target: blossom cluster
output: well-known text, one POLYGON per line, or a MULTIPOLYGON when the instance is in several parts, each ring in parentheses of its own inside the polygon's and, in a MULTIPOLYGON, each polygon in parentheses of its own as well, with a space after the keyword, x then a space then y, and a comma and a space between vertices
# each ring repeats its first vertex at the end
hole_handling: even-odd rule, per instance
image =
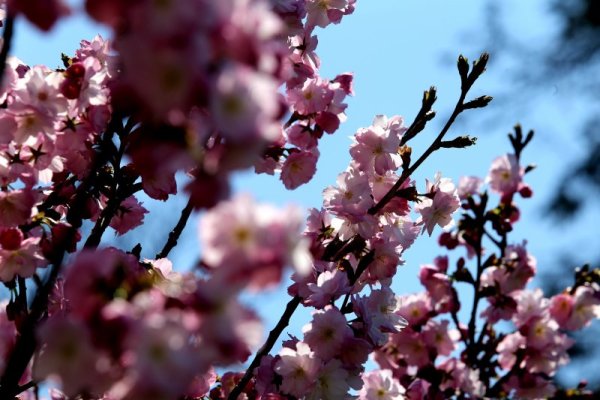
MULTIPOLYGON (((28 278, 34 275, 36 268, 45 266, 52 236, 62 229, 57 222, 64 218, 68 210, 66 205, 74 195, 76 181, 89 173, 94 155, 93 146, 97 143, 99 135, 106 130, 110 118, 109 93, 106 83, 110 76, 106 43, 99 36, 91 41, 83 41, 75 56, 68 60, 68 68, 54 71, 42 66, 29 67, 15 57, 10 58, 6 66, 1 97, 4 106, 0 111, 0 178, 2 189, 0 193, 0 280, 8 285, 15 277, 28 278)), ((118 217, 110 223, 118 232, 123 233, 142 223, 145 209, 135 198, 127 196, 118 217)), ((95 220, 106 206, 106 195, 99 193, 85 207, 89 218, 95 220)))
POLYGON ((470 398, 485 398, 512 397, 530 399, 553 397, 558 391, 552 379, 559 367, 569 362, 567 351, 573 343, 567 332, 584 328, 600 316, 600 284, 593 280, 583 281, 547 299, 541 290, 527 288, 537 270, 536 259, 526 250, 526 243, 508 245, 507 236, 517 219, 518 209, 513 200, 516 193, 529 198, 532 192, 523 181, 524 172, 515 153, 495 159, 486 178, 490 190, 500 195, 499 205, 490 211, 485 210, 488 194, 482 191, 484 180, 474 177, 460 179, 459 189, 464 213, 457 230, 440 234, 440 245, 451 251, 463 245, 468 259, 476 260, 477 266, 475 276, 467 269, 465 257, 459 257, 454 272, 449 271, 451 263, 449 256, 440 256, 430 265, 422 265, 418 276, 426 291, 420 293, 400 296, 398 313, 407 319, 409 325, 400 332, 391 334, 386 344, 375 353, 375 359, 382 369, 379 373, 390 381, 387 386, 401 385, 408 399, 466 396, 470 398), (475 301, 468 326, 460 322, 458 316, 464 303, 458 299, 457 282, 469 283, 475 292, 475 301), (498 254, 482 246, 484 236, 497 248, 498 254), (487 306, 482 310, 476 308, 479 300, 485 299, 487 306), (492 225, 493 233, 484 229, 486 222, 492 225), (501 321, 511 322, 512 328, 507 328, 501 321))
MULTIPOLYGON (((294 282, 288 291, 306 306, 314 308, 311 321, 303 327, 303 338, 290 337, 277 356, 265 356, 256 370, 253 386, 244 388, 246 395, 273 398, 280 396, 311 399, 328 399, 347 398, 352 390, 360 390, 364 383, 359 377, 369 354, 386 343, 390 333, 400 333, 407 323, 403 317, 401 303, 390 288, 391 280, 402 261, 402 253, 410 247, 420 232, 426 230, 430 232, 436 224, 446 228, 452 225, 452 215, 459 207, 458 190, 449 179, 438 174, 434 182, 426 182, 426 192, 419 196, 425 200, 413 209, 421 215, 416 221, 410 216, 411 204, 416 199, 398 197, 374 213, 374 208, 402 177, 397 172, 404 162, 398 151, 406 128, 400 116, 388 117, 381 115, 375 118, 371 126, 360 129, 354 136, 350 151, 352 159, 348 168, 338 176, 337 185, 326 188, 323 193, 324 201, 322 210, 311 209, 305 233, 314 262, 307 270, 298 270, 291 276, 294 282), (359 294, 367 286, 371 287, 367 294, 359 294)), ((417 193, 410 178, 406 178, 400 189, 414 188, 410 193, 417 193)), ((229 396, 231 388, 223 384, 217 398, 229 396)), ((219 229, 226 232, 238 225, 237 221, 219 229)), ((388 391, 400 393, 403 389, 394 384, 388 391)), ((368 381, 380 382, 373 375, 368 381)), ((230 250, 229 254, 235 257, 237 252, 230 250)), ((373 390, 366 387, 364 393, 373 390)))
MULTIPOLYGON (((402 117, 377 115, 371 126, 357 130, 350 146, 351 163, 323 193, 323 208, 311 209, 304 228, 302 213, 295 207, 279 208, 257 203, 248 195, 229 196, 229 176, 235 170, 253 167, 257 173, 279 174, 285 188, 296 189, 315 175, 321 137, 336 132, 345 119, 346 97, 353 94, 351 73, 342 73, 331 79, 321 77, 315 29, 338 23, 354 11, 355 0, 86 0, 88 14, 114 31, 110 43, 99 36, 82 44, 73 56, 62 55, 63 67, 28 66, 9 56, 0 84, 0 280, 9 291, 9 300, 0 302, 0 398, 37 399, 39 387, 49 384, 52 400, 221 399, 412 399, 450 397, 550 397, 556 392, 550 377, 567 361, 568 331, 581 329, 600 316, 600 279, 582 272, 572 287, 550 298, 527 287, 538 267, 523 243, 508 243, 508 236, 520 215, 514 197, 529 198, 534 192, 523 180, 528 168, 521 167, 520 154, 533 135, 511 135, 515 153, 496 158, 485 181, 500 198, 498 206, 490 210, 482 179, 467 176, 457 184, 438 173, 419 190, 411 176, 430 154, 445 147, 464 147, 473 143, 466 137, 443 141, 450 122, 418 160, 412 163, 409 143, 433 116, 434 89, 425 92, 422 108, 412 125, 406 126, 402 117), (165 200, 177 191, 175 174, 187 172, 189 202, 158 255, 144 259, 142 243, 129 250, 99 246, 109 226, 120 236, 143 224, 147 211, 135 195, 142 190, 152 199, 165 200), (439 243, 448 249, 465 249, 451 273, 451 257, 439 257, 418 272, 426 292, 398 297, 390 286, 405 253, 422 233, 432 234, 436 226, 445 229, 439 243), (221 371, 247 361, 262 340, 263 332, 257 313, 238 298, 245 290, 260 291, 280 283, 291 266, 290 304, 245 373, 221 371), (177 273, 168 258, 193 210, 204 209, 197 229, 202 258, 191 272, 177 273), (277 354, 268 354, 298 306, 312 308, 312 316, 299 336, 290 335, 277 354), (455 283, 471 284, 476 297, 467 326, 457 318, 462 306, 455 283), (367 372, 364 365, 371 354, 382 368, 367 372), (513 323, 513 330, 497 328, 502 321, 513 323), (467 261, 476 263, 475 274, 467 268, 467 261), (456 224, 454 216, 461 207, 464 213, 456 224), (487 307, 479 314, 479 301, 487 307)), ((9 41, 15 18, 23 16, 44 31, 70 12, 64 0, 1 1, 5 40, 9 41)), ((471 66, 461 55, 458 65, 462 83, 460 100, 450 121, 463 111, 484 106, 492 99, 486 96, 464 103, 468 90, 485 69, 487 54, 471 66)))

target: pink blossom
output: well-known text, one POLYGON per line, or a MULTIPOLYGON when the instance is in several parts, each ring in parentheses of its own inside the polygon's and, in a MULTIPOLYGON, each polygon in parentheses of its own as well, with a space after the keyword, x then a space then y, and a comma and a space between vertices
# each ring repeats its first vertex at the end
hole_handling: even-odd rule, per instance
POLYGON ((314 175, 316 171, 316 165, 318 160, 319 154, 318 150, 315 148, 310 151, 297 151, 291 152, 282 165, 280 178, 287 190, 292 190, 309 181, 314 175))
POLYGON ((405 390, 393 376, 391 370, 375 370, 377 371, 367 372, 362 374, 364 384, 363 387, 359 393, 359 400, 403 400, 404 398, 405 390))
POLYGON ((25 224, 32 214, 32 209, 35 203, 35 196, 32 191, 24 189, 22 190, 0 191, 0 226, 8 227, 25 224))
POLYGON ((301 223, 301 215, 295 207, 280 210, 268 205, 256 205, 250 197, 241 195, 230 201, 222 202, 207 213, 201 221, 199 231, 204 253, 204 261, 218 274, 240 282, 247 282, 256 287, 262 287, 279 281, 284 266, 291 265, 301 274, 306 274, 310 270, 312 259, 308 251, 308 242, 300 237, 301 223))
POLYGON ((348 278, 346 273, 336 268, 330 271, 325 271, 320 274, 319 275, 315 283, 308 283, 307 287, 309 291, 308 298, 307 296, 304 303, 316 308, 323 308, 327 304, 345 294, 350 290, 348 278))
POLYGON ((197 375, 193 380, 191 386, 187 390, 185 394, 186 396, 200 398, 208 394, 212 386, 216 383, 217 379, 217 374, 213 368, 211 367, 208 372, 201 375, 197 375))
POLYGON ((287 95, 287 101, 291 104, 293 109, 300 114, 305 115, 309 115, 324 111, 326 110, 328 105, 333 99, 334 93, 330 89, 327 81, 317 78, 313 79, 307 79, 301 88, 296 88, 288 90, 287 95))
POLYGON ((406 398, 410 400, 423 400, 427 399, 427 393, 431 384, 427 381, 421 378, 417 378, 408 386, 406 394, 406 398))
POLYGON ((570 294, 566 293, 562 293, 552 297, 550 300, 549 311, 552 318, 560 325, 564 327, 567 323, 571 314, 572 314, 574 302, 573 298, 570 294))
POLYGON ((420 281, 426 288, 435 306, 435 310, 440 313, 456 310, 458 306, 456 296, 451 284, 449 276, 446 273, 448 261, 447 257, 437 257, 435 260, 434 265, 424 265, 420 267, 419 277, 420 281))
POLYGON ((509 334, 504 337, 497 347, 498 357, 498 361, 501 367, 506 370, 510 370, 513 366, 517 359, 516 354, 519 349, 524 349, 526 345, 526 338, 522 334, 517 331, 509 334))
POLYGON ((148 210, 143 207, 141 202, 138 201, 134 196, 130 196, 122 202, 114 217, 110 220, 110 225, 120 236, 142 224, 144 220, 144 215, 148 213, 148 210))
MULTIPOLYGON (((396 183, 400 177, 394 171, 386 171, 384 175, 374 175, 370 178, 372 189, 372 194, 375 202, 381 201, 384 197, 392 188, 396 183)), ((386 204, 382 211, 385 216, 389 219, 395 219, 399 217, 406 217, 410 210, 410 207, 408 201, 402 197, 396 196, 386 204)), ((410 179, 406 179, 399 189, 405 189, 414 184, 410 179)))
POLYGON ((402 165, 402 160, 398 152, 401 136, 403 121, 401 117, 393 117, 389 120, 385 115, 380 115, 375 117, 372 126, 368 128, 359 130, 354 137, 354 142, 350 149, 350 154, 357 163, 361 170, 371 174, 373 170, 377 174, 382 175, 389 171, 394 171, 402 165), (399 127, 393 125, 399 125, 399 127))
POLYGON ((288 142, 302 149, 307 150, 312 149, 317 146, 318 142, 317 138, 310 127, 303 123, 295 123, 290 128, 285 131, 285 135, 288 142))
POLYGON ((432 307, 431 300, 425 292, 416 294, 400 296, 399 301, 398 314, 403 316, 408 322, 409 326, 421 325, 427 321, 431 317, 432 307))
POLYGON ((418 224, 423 224, 423 233, 426 229, 430 236, 436 224, 443 228, 450 228, 454 225, 454 221, 452 215, 460 206, 460 200, 456 190, 450 179, 446 178, 442 178, 440 173, 437 173, 434 183, 427 182, 427 191, 433 198, 425 198, 415 206, 415 210, 422 215, 417 221, 418 224))
POLYGON ((483 180, 481 178, 474 176, 464 176, 460 178, 457 191, 460 199, 463 200, 480 192, 481 188, 483 184, 483 180))
POLYGON ((38 331, 39 340, 46 345, 34 364, 33 373, 34 379, 39 380, 49 377, 57 377, 61 383, 62 390, 68 397, 74 397, 83 392, 100 395, 108 389, 111 382, 111 374, 117 373, 106 354, 94 348, 89 330, 80 320, 55 317, 48 320, 38 331))
POLYGON ((308 16, 307 17, 307 25, 311 28, 315 26, 325 27, 331 23, 339 23, 343 15, 350 14, 354 9, 355 0, 307 0, 306 8, 308 16))
POLYGON ((455 340, 457 339, 456 335, 451 334, 449 330, 449 321, 445 320, 439 322, 433 319, 428 321, 424 327, 423 326, 422 336, 425 343, 428 347, 435 349, 437 354, 442 355, 449 356, 455 348, 455 340))
POLYGON ((279 110, 279 105, 277 93, 277 82, 267 75, 254 72, 247 68, 231 66, 223 71, 220 76, 216 79, 213 97, 211 99, 211 108, 216 126, 227 138, 236 142, 244 142, 259 137, 269 140, 276 139, 278 132, 274 122, 279 110))
POLYGON ((517 301, 517 311, 513 318, 513 320, 518 327, 520 327, 528 323, 531 319, 543 317, 548 314, 548 299, 544 298, 541 289, 537 289, 533 291, 524 290, 516 292, 511 296, 517 301))
POLYGON ((309 400, 340 399, 345 398, 350 388, 349 381, 351 377, 348 370, 344 369, 340 361, 336 359, 333 359, 326 363, 319 371, 316 381, 315 386, 312 390, 305 398, 309 400))
POLYGON ((322 363, 315 355, 307 343, 297 342, 295 349, 284 347, 279 354, 280 358, 275 367, 275 372, 282 376, 282 383, 280 388, 283 393, 298 397, 302 397, 313 389, 318 374, 322 363))
POLYGON ((380 220, 383 225, 383 236, 391 239, 389 240, 397 243, 401 246, 403 251, 411 247, 421 230, 420 226, 411 220, 409 216, 398 216, 391 214, 380 216, 380 220))
POLYGON ((409 327, 396 334, 390 336, 390 340, 386 345, 387 348, 393 349, 394 353, 408 365, 420 367, 427 365, 430 361, 430 355, 429 348, 425 342, 423 336, 413 330, 409 327))
POLYGON ((203 367, 202 356, 193 345, 191 338, 191 332, 185 327, 184 314, 172 310, 167 312, 157 313, 152 313, 136 324, 134 331, 130 332, 126 341, 128 350, 124 356, 127 370, 127 375, 124 379, 131 382, 127 392, 122 394, 124 399, 139 399, 139 394, 152 393, 158 397, 174 398, 184 393, 191 384, 197 371, 207 371, 203 367))
POLYGON ((19 276, 25 278, 31 277, 35 273, 37 268, 44 266, 48 263, 42 255, 39 245, 40 238, 31 237, 26 239, 21 242, 18 248, 14 249, 0 249, 0 281, 5 282, 11 281, 15 276, 19 276))
POLYGON ((342 313, 336 308, 332 306, 326 306, 324 310, 314 312, 312 321, 303 327, 304 340, 319 357, 322 361, 328 361, 337 355, 341 351, 346 338, 353 336, 353 332, 347 324, 346 320, 342 313))
POLYGON ((409 324, 401 315, 399 304, 400 302, 389 287, 384 286, 380 289, 372 290, 370 294, 366 296, 357 296, 353 297, 353 309, 357 316, 361 317, 363 328, 373 343, 379 346, 383 345, 387 340, 387 333, 395 333, 399 332, 409 324))
POLYGON ((292 51, 290 55, 290 61, 296 64, 301 64, 315 71, 319 70, 320 64, 320 60, 318 56, 315 52, 318 42, 318 37, 315 35, 310 36, 304 31, 302 29, 300 33, 289 37, 288 41, 290 48, 292 51))
POLYGON ((363 219, 367 215, 368 209, 374 205, 373 199, 370 195, 371 192, 367 175, 363 174, 351 169, 337 176, 337 187, 329 187, 325 189, 323 193, 324 201, 324 207, 329 211, 351 219, 357 222, 363 219))
POLYGON ((84 251, 78 254, 69 267, 65 276, 64 293, 72 306, 71 313, 85 320, 98 314, 105 305, 119 292, 120 296, 126 295, 127 290, 133 290, 140 278, 148 273, 139 264, 134 256, 122 252, 113 248, 109 248, 96 251, 84 251))
MULTIPOLYGON (((594 291, 590 286, 579 286, 576 290, 572 298, 572 305, 568 319, 560 324, 564 329, 573 330, 578 330, 589 325, 592 320, 596 318, 600 318, 600 299, 598 296, 597 291, 594 291)), ((552 304, 550 311, 552 314, 552 304)), ((557 319, 558 323, 562 322, 557 319)))
POLYGON ((490 185, 490 189, 508 199, 519 189, 524 173, 523 169, 519 166, 518 161, 514 154, 506 154, 506 155, 496 158, 491 165, 486 181, 490 185))
POLYGON ((402 247, 390 241, 388 236, 387 239, 379 238, 372 241, 370 246, 374 253, 374 260, 369 266, 363 279, 372 285, 378 281, 384 282, 390 279, 395 275, 398 265, 402 263, 399 256, 402 251, 402 247))
POLYGON ((525 373, 521 376, 512 375, 508 380, 504 387, 508 392, 514 391, 515 397, 522 399, 534 399, 549 398, 553 396, 556 390, 553 384, 548 379, 536 374, 525 373))
POLYGON ((555 339, 559 334, 559 326, 556 321, 547 317, 543 317, 537 318, 528 321, 527 325, 521 327, 521 331, 525 332, 527 340, 527 346, 539 350, 545 349, 550 345, 555 343, 555 339))
POLYGON ((485 387, 479 378, 479 370, 470 368, 464 363, 454 358, 449 358, 437 367, 450 375, 451 379, 443 383, 441 387, 442 389, 448 387, 455 388, 459 388, 464 392, 474 398, 482 398, 485 393, 485 387))

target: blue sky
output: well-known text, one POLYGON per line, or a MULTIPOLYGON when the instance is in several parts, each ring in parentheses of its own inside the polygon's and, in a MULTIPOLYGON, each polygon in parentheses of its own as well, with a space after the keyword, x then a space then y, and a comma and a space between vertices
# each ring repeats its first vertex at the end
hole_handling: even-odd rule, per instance
MULTIPOLYGON (((413 154, 420 154, 434 137, 449 115, 459 94, 459 79, 454 64, 459 53, 473 60, 490 45, 483 12, 486 0, 427 1, 405 0, 358 0, 356 12, 337 25, 320 31, 318 52, 322 61, 321 76, 330 77, 349 70, 355 74, 355 97, 349 100, 348 120, 335 135, 323 139, 317 174, 312 182, 292 192, 286 191, 276 178, 242 173, 235 178, 235 190, 251 192, 258 200, 281 204, 292 202, 304 207, 320 207, 322 189, 334 183, 337 174, 345 169, 349 160, 349 138, 359 127, 368 126, 376 114, 403 115, 409 125, 419 108, 423 90, 434 84, 438 89, 437 117, 413 144, 413 154)), ((449 138, 466 133, 478 137, 477 146, 464 150, 446 150, 431 157, 413 178, 421 185, 438 170, 456 180, 462 175, 485 175, 493 158, 510 150, 506 135, 517 121, 527 130, 533 128, 538 134, 524 154, 524 161, 538 164, 539 168, 526 177, 536 193, 533 199, 522 202, 522 219, 511 239, 517 243, 527 237, 529 251, 537 258, 540 269, 552 266, 558 249, 590 242, 588 235, 591 218, 583 218, 568 228, 569 238, 564 235, 565 229, 543 215, 540 211, 556 185, 561 172, 582 150, 576 142, 565 140, 577 127, 585 112, 580 103, 562 99, 569 89, 556 82, 547 82, 537 90, 541 93, 534 105, 524 101, 528 91, 506 96, 506 88, 513 84, 513 60, 498 58, 492 53, 487 72, 474 87, 471 96, 492 95, 496 99, 488 108, 465 113, 449 134, 449 138)), ((21 20, 17 25, 13 54, 30 64, 42 63, 52 67, 60 66, 60 52, 71 54, 78 46, 79 40, 92 37, 103 28, 82 17, 72 17, 62 23, 48 35, 42 34, 21 20)), ((544 9, 545 0, 528 1, 508 0, 505 7, 510 13, 494 17, 509 24, 514 36, 525 42, 538 42, 543 47, 546 35, 557 28, 544 9)), ((418 265, 432 261, 439 252, 434 238, 423 237, 405 255, 406 263, 395 279, 394 288, 399 294, 422 290, 417 279, 418 265)), ((146 200, 146 206, 156 213, 148 217, 150 226, 171 226, 186 199, 178 197, 165 204, 146 200)), ((283 296, 285 286, 249 301, 257 301, 268 330, 278 317, 276 305, 288 300, 283 296)), ((196 260, 198 252, 195 236, 196 225, 191 223, 173 259, 176 265, 188 266, 196 260)), ((299 313, 292 322, 292 331, 298 332, 308 317, 299 313)), ((581 245, 580 260, 573 260, 569 268, 592 255, 591 249, 581 245)), ((594 210, 589 211, 587 217, 594 217, 594 210)), ((147 256, 154 254, 150 245, 147 256)))

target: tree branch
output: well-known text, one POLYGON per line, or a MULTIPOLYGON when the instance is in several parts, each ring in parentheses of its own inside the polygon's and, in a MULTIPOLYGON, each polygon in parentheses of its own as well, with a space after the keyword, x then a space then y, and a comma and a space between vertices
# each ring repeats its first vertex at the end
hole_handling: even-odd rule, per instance
POLYGON ((294 296, 288 303, 284 312, 279 321, 270 333, 265 343, 257 353, 242 378, 228 396, 228 400, 236 400, 252 377, 254 369, 260 365, 260 362, 264 356, 268 354, 276 343, 280 335, 289 324, 289 320, 301 302, 301 298, 298 296, 294 296))
POLYGON ((155 259, 166 258, 170 252, 177 244, 180 236, 186 225, 193 210, 193 205, 190 197, 186 206, 182 211, 179 219, 176 225, 173 230, 169 234, 168 239, 160 252, 156 254, 155 259))

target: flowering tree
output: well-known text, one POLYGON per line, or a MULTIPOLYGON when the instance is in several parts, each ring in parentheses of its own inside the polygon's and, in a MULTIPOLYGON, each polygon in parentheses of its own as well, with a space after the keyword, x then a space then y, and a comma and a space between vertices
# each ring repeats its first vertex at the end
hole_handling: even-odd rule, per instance
POLYGON ((388 399, 585 396, 585 386, 557 392, 551 377, 568 359, 565 351, 572 344, 564 332, 583 328, 600 313, 600 273, 588 267, 576 271, 574 284, 549 300, 538 290, 525 289, 536 270, 535 259, 527 253, 526 244, 509 241, 509 233, 520 216, 514 197, 530 198, 533 190, 522 180, 531 167, 522 166, 521 154, 534 135, 517 128, 510 136, 513 152, 495 159, 485 182, 499 198, 495 208, 481 178, 465 177, 457 185, 438 173, 419 188, 412 175, 434 151, 472 146, 476 139, 466 136, 446 138, 456 118, 466 111, 487 106, 492 97, 469 98, 468 92, 486 69, 487 53, 471 64, 460 55, 457 65, 462 84, 456 107, 433 142, 417 157, 409 144, 435 116, 436 88, 425 91, 420 111, 409 125, 399 116, 376 116, 371 126, 358 130, 350 147, 351 163, 323 193, 323 208, 309 210, 305 227, 300 210, 259 204, 247 195, 229 196, 229 175, 236 170, 252 168, 258 173, 277 174, 284 186, 292 191, 315 175, 321 137, 337 132, 345 118, 345 97, 352 94, 352 74, 344 73, 330 79, 319 76, 316 29, 337 23, 354 11, 354 0, 182 0, 150 1, 87 0, 86 12, 114 30, 110 43, 99 36, 83 41, 74 56, 63 55, 63 69, 26 65, 9 54, 15 18, 26 18, 45 31, 70 10, 61 0, 7 1, 0 66, 0 279, 11 292, 0 313, 0 399, 37 398, 40 386, 49 386, 52 399, 388 399), (146 259, 143 244, 127 250, 101 246, 103 234, 109 227, 121 235, 143 224, 147 211, 135 196, 141 191, 161 201, 177 192, 175 173, 186 171, 188 203, 159 253, 146 259), (463 248, 467 254, 454 261, 444 255, 420 269, 424 293, 396 296, 389 286, 404 253, 423 232, 432 235, 437 226, 445 229, 439 243, 449 250, 463 248), (243 372, 227 372, 249 358, 262 341, 261 324, 255 312, 237 300, 244 290, 259 291, 280 282, 288 267, 292 268, 291 298, 277 323, 243 372), (203 258, 192 272, 176 272, 168 258, 193 210, 206 210, 198 226, 203 258), (278 354, 269 354, 300 305, 314 310, 300 337, 289 336, 278 354), (458 283, 470 286, 474 294, 469 319, 461 323, 458 283), (371 354, 381 369, 366 372, 364 365, 371 354), (90 232, 82 228, 84 220, 93 222, 90 232))

